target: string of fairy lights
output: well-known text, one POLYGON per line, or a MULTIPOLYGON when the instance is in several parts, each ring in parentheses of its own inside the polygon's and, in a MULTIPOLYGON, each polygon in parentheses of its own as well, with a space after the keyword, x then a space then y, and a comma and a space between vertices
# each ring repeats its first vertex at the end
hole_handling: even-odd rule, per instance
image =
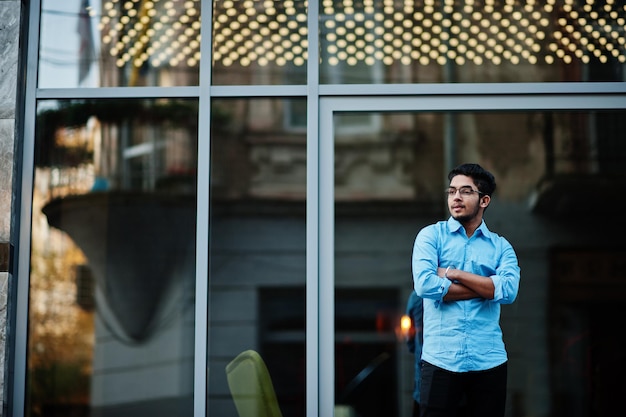
POLYGON ((200 25, 199 0, 178 1, 174 0, 111 0, 104 3, 101 18, 98 26, 101 36, 103 46, 107 48, 110 55, 116 59, 116 66, 121 67, 131 64, 136 67, 142 67, 146 62, 155 67, 167 65, 174 67, 184 64, 188 66, 196 66, 200 58, 200 25))
MULTIPOLYGON (((321 58, 329 65, 386 64, 449 64, 545 64, 599 61, 604 64, 610 60, 626 63, 626 5, 613 0, 320 0, 320 34, 321 58)), ((200 59, 200 0, 109 0, 104 2, 99 25, 102 43, 118 66, 197 66, 200 59)), ((307 58, 307 0, 222 0, 213 2, 213 62, 226 67, 237 65, 305 65, 307 58)))

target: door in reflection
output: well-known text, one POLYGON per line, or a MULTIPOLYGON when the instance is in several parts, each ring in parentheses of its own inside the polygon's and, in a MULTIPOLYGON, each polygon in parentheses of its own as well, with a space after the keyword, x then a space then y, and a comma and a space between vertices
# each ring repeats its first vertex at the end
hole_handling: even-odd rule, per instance
POLYGON ((335 402, 348 407, 353 415, 362 417, 389 416, 410 416, 414 383, 414 357, 409 351, 400 323, 412 286, 410 263, 412 242, 420 226, 443 217, 442 193, 443 185, 443 141, 428 144, 429 152, 419 150, 426 145, 418 128, 427 126, 439 133, 441 118, 427 118, 413 114, 391 115, 380 113, 335 114, 333 121, 335 135, 334 140, 335 272, 335 402))

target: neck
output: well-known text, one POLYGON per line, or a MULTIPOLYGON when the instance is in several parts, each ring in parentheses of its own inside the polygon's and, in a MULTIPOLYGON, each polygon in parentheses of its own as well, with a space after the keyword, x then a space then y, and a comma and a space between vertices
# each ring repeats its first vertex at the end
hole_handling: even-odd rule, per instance
POLYGON ((461 223, 466 233, 467 237, 471 237, 482 222, 482 218, 481 217, 477 217, 477 218, 472 219, 461 223))

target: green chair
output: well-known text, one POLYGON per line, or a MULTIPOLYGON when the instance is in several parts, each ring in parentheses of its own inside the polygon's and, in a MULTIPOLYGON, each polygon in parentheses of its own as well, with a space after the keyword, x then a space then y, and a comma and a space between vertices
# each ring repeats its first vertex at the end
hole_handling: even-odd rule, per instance
MULTIPOLYGON (((283 417, 279 406, 270 374, 265 363, 259 354, 253 350, 247 350, 242 352, 231 361, 226 367, 226 374, 229 388, 237 410, 239 417, 283 417)), ((334 411, 334 417, 356 417, 356 412, 350 405, 336 404, 334 411)))
POLYGON ((231 394, 235 404, 239 417, 282 417, 271 378, 265 363, 259 354, 253 350, 246 350, 233 359, 226 367, 226 375, 231 394))

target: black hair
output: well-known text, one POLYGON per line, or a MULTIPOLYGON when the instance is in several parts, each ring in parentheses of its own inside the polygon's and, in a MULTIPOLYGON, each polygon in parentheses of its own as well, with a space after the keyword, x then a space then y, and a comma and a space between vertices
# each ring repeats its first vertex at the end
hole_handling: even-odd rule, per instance
POLYGON ((477 164, 469 163, 464 163, 451 170, 448 176, 448 180, 452 180, 452 178, 458 175, 463 175, 472 178, 478 189, 483 195, 492 195, 496 188, 496 184, 494 175, 477 164))

